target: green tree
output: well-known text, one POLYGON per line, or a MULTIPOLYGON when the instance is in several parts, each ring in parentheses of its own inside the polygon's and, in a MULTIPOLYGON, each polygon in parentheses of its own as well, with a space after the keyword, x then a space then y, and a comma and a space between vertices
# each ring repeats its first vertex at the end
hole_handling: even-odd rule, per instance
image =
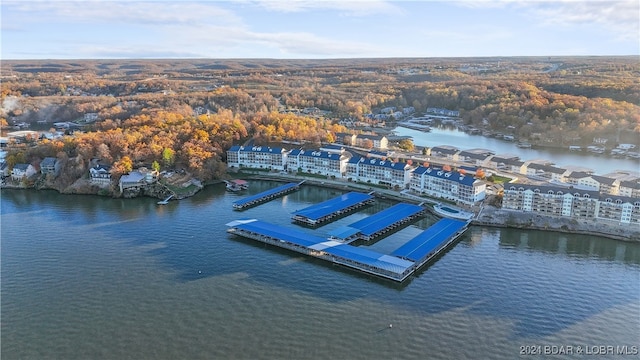
POLYGON ((160 164, 156 161, 154 160, 152 164, 152 169, 155 171, 159 172, 161 167, 160 168, 160 164))
POLYGON ((165 148, 162 153, 162 158, 165 165, 165 166, 169 167, 173 165, 175 158, 175 153, 173 150, 169 148, 165 148))

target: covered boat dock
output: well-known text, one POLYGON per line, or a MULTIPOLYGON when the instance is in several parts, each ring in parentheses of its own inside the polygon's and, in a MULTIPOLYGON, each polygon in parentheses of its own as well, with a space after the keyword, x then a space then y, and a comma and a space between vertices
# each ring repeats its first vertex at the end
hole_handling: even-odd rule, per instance
POLYGON ((394 251, 391 255, 411 261, 416 262, 416 268, 420 267, 442 251, 465 231, 469 222, 453 219, 445 218, 440 220, 405 244, 394 251))
POLYGON ((311 235, 302 231, 282 227, 255 219, 239 220, 227 224, 229 233, 234 234, 298 252, 307 255, 312 256, 378 276, 401 282, 413 272, 415 263, 409 260, 376 252, 368 249, 357 247, 311 235))
POLYGON ((405 203, 399 203, 395 205, 351 224, 348 227, 359 230, 359 238, 368 241, 384 234, 400 226, 423 216, 426 212, 425 208, 417 205, 405 203))
POLYGON ((265 191, 251 196, 246 197, 240 200, 236 201, 232 204, 234 210, 241 210, 266 202, 294 191, 299 189, 299 186, 305 181, 298 183, 288 183, 265 191))
POLYGON ((317 204, 313 205, 293 213, 292 220, 299 223, 314 226, 324 223, 350 212, 365 205, 373 203, 374 198, 371 194, 367 194, 356 192, 350 192, 317 204))

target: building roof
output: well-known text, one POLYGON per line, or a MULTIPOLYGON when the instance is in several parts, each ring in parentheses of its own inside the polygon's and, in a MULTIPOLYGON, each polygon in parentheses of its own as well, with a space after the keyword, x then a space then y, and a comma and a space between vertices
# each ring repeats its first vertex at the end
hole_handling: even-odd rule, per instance
POLYGON ((28 169, 29 164, 22 163, 18 163, 14 165, 13 169, 23 170, 24 171, 28 169))
POLYGON ((430 176, 448 180, 456 182, 465 185, 469 186, 473 186, 474 182, 478 180, 474 178, 474 176, 466 174, 462 174, 457 171, 450 171, 448 172, 441 169, 430 167, 426 167, 420 166, 414 170, 414 174, 424 174, 430 176))
POLYGON ((412 239, 390 254, 396 256, 418 262, 422 260, 436 249, 458 231, 466 226, 466 222, 459 220, 443 218, 417 236, 412 239))
POLYGON ((613 185, 616 180, 617 179, 601 176, 595 175, 591 175, 591 178, 601 184, 612 185, 613 185))
POLYGON ((436 146, 431 148, 431 152, 433 153, 434 152, 445 154, 449 154, 451 155, 456 153, 459 152, 459 149, 449 146, 436 146))
POLYGON ((57 159, 53 157, 46 157, 40 162, 40 166, 41 168, 46 167, 51 167, 55 166, 57 159))
POLYGON ((526 167, 537 170, 541 170, 548 173, 563 174, 568 170, 560 168, 554 166, 541 164, 537 163, 531 163, 526 167))
POLYGON ((410 216, 412 216, 422 211, 422 207, 417 205, 405 203, 399 203, 383 210, 370 216, 350 224, 349 227, 355 228, 359 229, 362 234, 370 236, 383 229, 410 216))
POLYGON ((621 181, 620 186, 621 187, 636 189, 640 190, 640 182, 636 180, 634 181, 621 181))
POLYGON ((309 219, 316 220, 336 212, 374 198, 372 195, 356 192, 350 192, 328 200, 294 212, 293 215, 301 216, 309 219))
POLYGON ((482 160, 487 158, 487 157, 491 156, 491 153, 478 153, 467 151, 462 151, 457 155, 469 158, 474 159, 482 160))
POLYGON ((295 149, 290 152, 288 156, 291 157, 299 156, 304 157, 320 158, 332 160, 340 160, 342 156, 341 154, 331 152, 316 150, 295 149))
POLYGON ((120 179, 121 184, 122 183, 135 183, 143 181, 146 175, 138 171, 133 171, 128 174, 122 175, 120 179))
POLYGON ((395 170, 408 170, 404 168, 408 166, 406 163, 394 162, 393 161, 370 158, 358 157, 357 159, 354 155, 349 161, 349 163, 357 163, 360 165, 365 165, 388 168, 395 170))
POLYGON ((300 185, 297 183, 288 183, 283 185, 267 190, 257 194, 249 196, 237 201, 233 202, 233 206, 241 206, 243 205, 270 195, 278 193, 278 192, 287 190, 300 185))
POLYGON ((364 139, 375 140, 381 140, 384 138, 386 138, 387 137, 383 135, 371 134, 360 134, 359 133, 358 138, 364 139))
POLYGON ((265 153, 280 154, 286 150, 282 148, 277 147, 273 148, 266 146, 257 146, 249 147, 239 146, 235 145, 237 146, 233 146, 227 151, 238 152, 256 152, 265 153))

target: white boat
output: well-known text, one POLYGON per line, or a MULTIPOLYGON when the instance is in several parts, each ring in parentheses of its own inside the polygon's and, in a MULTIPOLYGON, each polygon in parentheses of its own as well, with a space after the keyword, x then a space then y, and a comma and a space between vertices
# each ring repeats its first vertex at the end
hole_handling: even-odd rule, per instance
POLYGON ((573 146, 569 146, 569 150, 572 151, 580 151, 582 150, 581 146, 571 145, 573 146))
POLYGON ((229 191, 235 192, 248 189, 248 186, 247 181, 243 180, 233 180, 229 181, 225 181, 226 185, 226 190, 229 191))
POLYGON ((449 205, 437 204, 433 206, 435 212, 440 215, 444 217, 462 220, 467 220, 467 221, 472 219, 474 215, 472 212, 468 212, 461 209, 456 208, 449 205))

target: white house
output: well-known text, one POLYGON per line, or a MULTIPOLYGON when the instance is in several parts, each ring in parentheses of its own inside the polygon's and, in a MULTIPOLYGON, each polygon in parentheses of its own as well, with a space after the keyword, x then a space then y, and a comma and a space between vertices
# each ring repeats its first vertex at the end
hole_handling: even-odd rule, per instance
POLYGON ((12 170, 11 175, 12 179, 16 181, 20 181, 24 178, 28 178, 37 173, 37 172, 34 167, 30 164, 18 163, 20 164, 15 164, 12 170))
POLYGON ((94 184, 102 186, 106 186, 110 185, 111 179, 111 174, 110 172, 111 166, 102 164, 98 164, 89 169, 90 175, 90 182, 94 184))

